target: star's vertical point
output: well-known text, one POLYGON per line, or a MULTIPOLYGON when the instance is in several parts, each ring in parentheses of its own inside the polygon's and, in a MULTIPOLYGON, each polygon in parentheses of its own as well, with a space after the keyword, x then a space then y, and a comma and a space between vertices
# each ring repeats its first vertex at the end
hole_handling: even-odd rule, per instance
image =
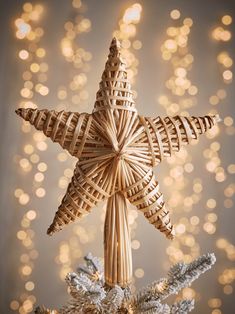
POLYGON ((110 58, 111 56, 111 58, 116 57, 120 57, 121 55, 121 44, 119 40, 115 37, 114 37, 111 42, 109 49, 110 52, 108 57, 110 58))
POLYGON ((136 111, 135 107, 135 103, 133 97, 133 93, 131 89, 131 85, 129 81, 127 76, 126 63, 122 55, 121 43, 115 36, 111 42, 109 50, 108 60, 107 60, 100 84, 100 87, 96 95, 96 100, 93 112, 110 109, 110 108, 122 110, 123 109, 127 110, 136 111))

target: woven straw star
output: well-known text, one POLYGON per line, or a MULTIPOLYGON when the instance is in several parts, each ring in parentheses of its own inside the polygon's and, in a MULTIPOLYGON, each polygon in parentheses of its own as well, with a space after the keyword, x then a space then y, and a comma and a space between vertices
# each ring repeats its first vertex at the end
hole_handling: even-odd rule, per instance
POLYGON ((58 143, 72 155, 78 159, 70 184, 51 225, 48 230, 48 234, 52 234, 72 222, 86 214, 101 201, 107 200, 117 192, 121 192, 126 199, 140 210, 148 220, 152 224, 169 238, 173 238, 174 230, 170 220, 169 214, 153 172, 153 168, 165 158, 180 150, 182 146, 189 144, 192 139, 197 139, 202 134, 213 127, 219 120, 219 116, 189 117, 178 116, 162 118, 158 116, 154 118, 139 116, 136 109, 130 84, 128 80, 125 64, 120 52, 120 43, 114 38, 111 43, 109 56, 103 73, 92 114, 49 110, 27 109, 17 109, 16 113, 40 130, 54 142, 58 143))

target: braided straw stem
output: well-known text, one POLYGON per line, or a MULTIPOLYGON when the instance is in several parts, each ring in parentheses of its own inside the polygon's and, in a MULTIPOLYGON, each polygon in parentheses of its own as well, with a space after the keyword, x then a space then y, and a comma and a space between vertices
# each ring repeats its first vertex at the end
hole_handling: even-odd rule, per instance
POLYGON ((131 243, 127 213, 127 204, 126 199, 121 192, 115 194, 108 199, 107 205, 105 222, 104 229, 104 260, 105 282, 110 286, 114 286, 117 284, 122 287, 127 287, 131 283, 132 277, 132 260, 131 243))

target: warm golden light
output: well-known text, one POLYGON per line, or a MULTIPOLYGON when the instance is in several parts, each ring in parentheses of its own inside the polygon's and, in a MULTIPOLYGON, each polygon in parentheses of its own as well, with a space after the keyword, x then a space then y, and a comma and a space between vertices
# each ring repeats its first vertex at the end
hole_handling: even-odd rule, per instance
POLYGON ((181 15, 179 10, 175 9, 173 10, 172 10, 170 14, 171 18, 175 20, 180 18, 180 14, 181 15))
POLYGON ((28 51, 26 50, 21 50, 19 53, 19 57, 23 60, 24 60, 28 59, 29 55, 28 51))
POLYGON ((227 70, 223 72, 223 77, 225 81, 229 81, 232 80, 233 76, 233 73, 229 70, 227 70))
POLYGON ((215 40, 220 41, 225 41, 225 42, 230 40, 231 38, 231 32, 227 30, 226 30, 222 27, 218 26, 220 27, 215 28, 212 33, 212 36, 215 40))
POLYGON ((140 4, 136 3, 137 4, 132 5, 132 7, 128 8, 125 12, 123 18, 124 23, 128 24, 132 23, 137 24, 139 22, 141 15, 142 8, 140 4))
POLYGON ((232 17, 229 15, 224 15, 221 20, 224 25, 230 25, 232 22, 232 17))

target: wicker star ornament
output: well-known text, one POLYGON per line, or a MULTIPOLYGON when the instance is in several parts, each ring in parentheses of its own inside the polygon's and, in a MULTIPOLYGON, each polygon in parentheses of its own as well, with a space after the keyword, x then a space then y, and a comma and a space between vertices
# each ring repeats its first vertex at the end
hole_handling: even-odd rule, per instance
POLYGON ((125 64, 120 52, 120 42, 114 38, 111 43, 109 56, 103 73, 92 114, 84 113, 49 110, 27 109, 19 109, 15 112, 29 122, 53 141, 58 143, 72 155, 78 159, 71 182, 48 231, 50 235, 91 211, 100 201, 107 200, 114 194, 120 191, 130 202, 137 207, 152 224, 169 238, 173 238, 174 232, 170 221, 169 212, 164 202, 163 197, 153 173, 153 167, 157 165, 166 157, 171 156, 173 152, 180 150, 182 146, 189 144, 191 139, 197 139, 202 134, 213 127, 219 119, 218 116, 190 117, 177 116, 162 118, 158 116, 154 118, 145 117, 138 115, 133 98, 133 94, 127 75, 125 64))

